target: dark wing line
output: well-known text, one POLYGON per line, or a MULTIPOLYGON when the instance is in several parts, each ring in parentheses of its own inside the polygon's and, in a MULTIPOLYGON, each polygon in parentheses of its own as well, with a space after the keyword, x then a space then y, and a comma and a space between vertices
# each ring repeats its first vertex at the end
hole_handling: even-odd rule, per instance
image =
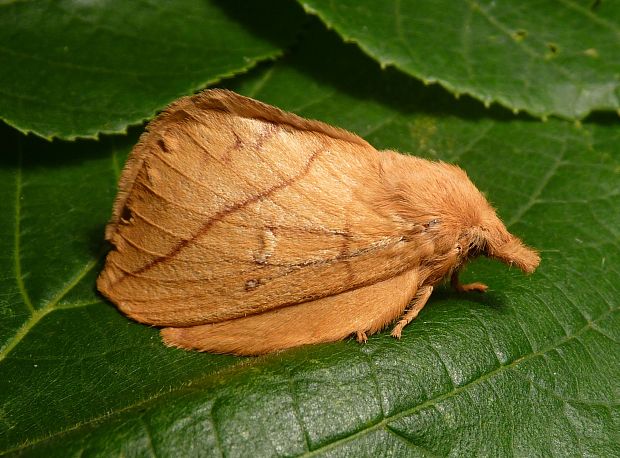
MULTIPOLYGON (((260 193, 250 197, 243 201, 230 206, 216 213, 208 219, 203 225, 192 237, 183 240, 167 254, 156 258, 150 261, 140 268, 132 273, 135 275, 139 275, 159 264, 173 258, 185 247, 196 239, 197 237, 204 236, 214 224, 231 214, 241 210, 251 204, 259 201, 270 196, 276 192, 290 186, 301 179, 308 174, 314 162, 325 150, 316 150, 310 157, 300 172, 296 175, 282 182, 271 187, 260 193)), ((122 275, 115 283, 120 283, 127 277, 122 275)))
MULTIPOLYGON (((106 227, 106 239, 110 241, 117 228, 123 207, 132 190, 137 175, 141 169, 150 150, 146 148, 152 137, 165 125, 179 117, 186 116, 196 120, 192 112, 196 110, 217 110, 251 119, 260 119, 271 123, 288 125, 298 130, 315 132, 324 134, 332 138, 342 140, 365 147, 373 148, 364 139, 348 131, 314 120, 308 120, 294 114, 224 89, 211 89, 191 96, 183 97, 172 103, 153 120, 149 124, 141 136, 134 150, 127 160, 119 181, 119 191, 114 201, 112 218, 106 227)), ((237 141, 233 146, 238 145, 237 141)))
MULTIPOLYGON (((177 173, 193 183, 198 187, 206 189, 210 193, 225 200, 225 196, 214 189, 208 187, 203 183, 187 175, 177 167, 173 165, 161 155, 156 153, 153 155, 164 164, 177 173)), ((212 156, 200 142, 194 138, 191 132, 187 132, 187 138, 197 147, 201 149, 221 165, 226 166, 224 162, 215 156, 212 156)), ((274 135, 261 134, 259 139, 254 142, 250 147, 257 151, 261 148, 266 141, 274 135)), ((305 215, 296 211, 292 213, 299 218, 311 223, 310 219, 305 215)), ((293 211, 288 208, 284 208, 281 204, 276 201, 272 201, 273 204, 290 213, 293 211)), ((233 169, 229 169, 229 173, 231 170, 237 178, 241 180, 247 179, 233 169)), ((271 170, 282 179, 287 179, 279 173, 279 170, 271 166, 271 170)), ((196 211, 186 207, 181 207, 187 210, 197 213, 196 211)), ((275 129, 269 129, 268 132, 275 132, 275 129)), ((238 136, 231 128, 231 132, 238 137, 238 136)), ((170 202, 176 205, 181 206, 174 202, 170 202)))

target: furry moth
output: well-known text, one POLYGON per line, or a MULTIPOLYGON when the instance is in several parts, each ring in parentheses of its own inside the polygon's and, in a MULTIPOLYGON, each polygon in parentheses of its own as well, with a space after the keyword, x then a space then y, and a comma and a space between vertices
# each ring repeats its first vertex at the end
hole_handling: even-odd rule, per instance
POLYGON ((378 151, 355 134, 316 121, 308 120, 226 90, 209 90, 174 102, 150 124, 125 164, 106 237, 113 245, 97 283, 99 291, 129 317, 146 324, 162 327, 161 334, 166 345, 211 352, 255 355, 305 344, 335 341, 354 334, 360 342, 398 319, 391 335, 399 338, 402 330, 423 308, 436 285, 447 277, 458 291, 486 291, 484 283, 460 284, 458 271, 469 259, 484 254, 531 274, 540 262, 538 254, 509 233, 488 202, 459 167, 387 151, 378 151))

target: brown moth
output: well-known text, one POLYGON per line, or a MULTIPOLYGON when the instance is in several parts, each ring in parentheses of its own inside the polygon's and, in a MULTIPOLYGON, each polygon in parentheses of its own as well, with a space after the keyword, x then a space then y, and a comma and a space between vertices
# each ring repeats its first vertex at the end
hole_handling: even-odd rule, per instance
POLYGON ((399 339, 402 330, 423 308, 436 285, 447 277, 458 291, 486 291, 483 283, 460 284, 458 270, 471 258, 485 254, 531 274, 539 263, 539 255, 507 231, 489 203, 459 167, 387 151, 378 151, 357 135, 316 121, 308 120, 226 90, 209 90, 178 100, 152 121, 130 156, 123 171, 106 238, 114 246, 97 281, 98 289, 128 316, 140 322, 162 327, 161 334, 166 345, 211 352, 255 355, 305 344, 335 341, 354 334, 360 342, 399 318, 391 334, 399 339))

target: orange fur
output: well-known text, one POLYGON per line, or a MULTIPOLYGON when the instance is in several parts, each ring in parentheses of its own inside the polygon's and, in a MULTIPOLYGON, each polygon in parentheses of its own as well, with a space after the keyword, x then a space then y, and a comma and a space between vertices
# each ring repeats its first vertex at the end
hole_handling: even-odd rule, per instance
POLYGON ((266 353, 276 350, 307 344, 336 341, 355 333, 362 342, 365 337, 382 329, 401 315, 417 288, 418 278, 417 270, 412 270, 393 278, 372 285, 316 300, 302 303, 236 319, 190 327, 172 328, 164 328, 161 332, 164 342, 168 345, 221 353, 232 353, 244 355, 254 355, 266 353))
MULTIPOLYGON (((126 163, 106 236, 114 246, 98 279, 98 289, 130 317, 144 323, 165 327, 163 340, 172 345, 209 351, 255 354, 307 343, 330 341, 355 333, 360 341, 395 319, 413 297, 427 297, 412 307, 421 309, 434 285, 450 274, 457 290, 485 290, 482 284, 460 285, 457 272, 468 259, 484 254, 532 273, 540 257, 507 231, 487 201, 459 167, 387 151, 379 152, 356 135, 316 121, 310 121, 228 91, 212 90, 177 101, 151 123, 126 163)), ((420 310, 405 315, 395 330, 396 335, 420 310)))

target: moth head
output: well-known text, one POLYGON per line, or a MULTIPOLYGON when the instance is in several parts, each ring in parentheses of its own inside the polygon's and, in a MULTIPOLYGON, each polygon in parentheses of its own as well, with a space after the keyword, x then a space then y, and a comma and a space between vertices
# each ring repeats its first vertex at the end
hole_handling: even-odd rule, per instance
POLYGON ((461 248, 458 256, 462 262, 480 255, 496 259, 510 266, 515 266, 527 274, 531 273, 538 267, 540 260, 539 254, 533 249, 525 245, 520 239, 509 232, 504 224, 497 215, 495 210, 484 196, 469 179, 464 171, 454 166, 443 166, 447 168, 445 174, 448 192, 445 192, 442 198, 444 202, 443 207, 447 220, 452 219, 452 226, 460 225, 457 246, 461 248))
POLYGON ((537 252, 523 244, 520 239, 509 233, 505 226, 485 197, 471 181, 465 172, 457 166, 441 162, 435 162, 413 157, 407 158, 410 168, 404 168, 397 155, 387 153, 382 166, 389 192, 385 194, 388 198, 378 198, 373 201, 391 214, 395 214, 404 221, 410 222, 431 238, 437 251, 455 256, 456 267, 470 259, 481 255, 496 259, 511 266, 516 266, 526 273, 532 273, 541 261, 537 252))

